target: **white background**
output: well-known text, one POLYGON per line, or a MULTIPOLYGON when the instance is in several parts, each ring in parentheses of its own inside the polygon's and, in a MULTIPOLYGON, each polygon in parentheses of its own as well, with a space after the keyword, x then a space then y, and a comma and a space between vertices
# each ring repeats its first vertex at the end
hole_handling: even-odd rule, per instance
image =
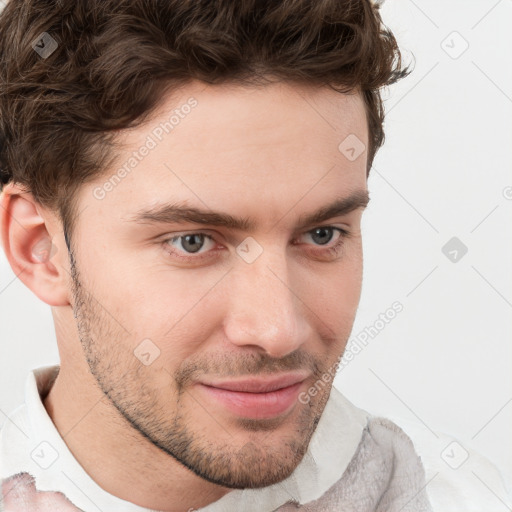
MULTIPOLYGON (((512 68, 510 59, 512 0, 435 1, 387 0, 382 8, 383 21, 393 30, 408 62, 415 57, 414 73, 386 93, 386 144, 378 153, 369 181, 371 204, 363 219, 365 261, 362 299, 353 331, 353 338, 370 326, 398 299, 405 308, 336 376, 335 385, 355 404, 373 413, 416 422, 428 430, 451 434, 465 446, 475 448, 499 466, 503 474, 512 480, 512 285, 512 198, 511 148, 512 144, 512 68), (454 263, 440 249, 453 237, 457 237, 469 250, 454 263)), ((0 425, 11 410, 23 401, 24 382, 30 369, 59 362, 50 307, 38 300, 16 277, 0 253, 0 425)))

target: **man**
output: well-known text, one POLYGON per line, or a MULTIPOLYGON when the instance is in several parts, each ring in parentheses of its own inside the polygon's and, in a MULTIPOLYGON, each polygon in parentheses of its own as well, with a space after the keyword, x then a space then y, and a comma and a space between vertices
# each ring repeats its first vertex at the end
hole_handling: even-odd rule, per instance
MULTIPOLYGON (((98 0, 53 2, 10 0, 0 18, 1 75, 0 132, 0 172, 4 185, 0 206, 3 251, 16 275, 52 309, 61 365, 34 369, 27 381, 25 403, 11 414, 0 432, 0 475, 4 510, 161 511, 429 511, 440 498, 428 492, 424 465, 406 434, 392 422, 358 409, 331 385, 351 331, 361 291, 362 267, 361 216, 369 201, 367 179, 375 153, 383 141, 380 89, 405 75, 394 37, 382 26, 378 8, 368 1, 280 2, 98 0)), ((472 501, 454 490, 460 510, 472 501)))

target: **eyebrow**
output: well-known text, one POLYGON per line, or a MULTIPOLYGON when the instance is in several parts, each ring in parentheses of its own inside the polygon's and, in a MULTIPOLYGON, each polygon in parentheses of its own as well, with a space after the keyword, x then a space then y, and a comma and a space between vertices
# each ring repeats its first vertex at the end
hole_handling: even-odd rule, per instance
MULTIPOLYGON (((257 224, 253 219, 246 217, 235 217, 227 213, 201 209, 187 205, 185 201, 172 204, 155 205, 148 209, 141 209, 127 221, 144 224, 169 224, 192 223, 196 224, 222 227, 246 232, 255 230, 257 224)), ((300 215, 297 228, 301 228, 320 223, 329 219, 347 214, 358 209, 364 209, 368 205, 370 198, 367 190, 361 189, 353 192, 347 197, 340 198, 312 213, 300 215)))

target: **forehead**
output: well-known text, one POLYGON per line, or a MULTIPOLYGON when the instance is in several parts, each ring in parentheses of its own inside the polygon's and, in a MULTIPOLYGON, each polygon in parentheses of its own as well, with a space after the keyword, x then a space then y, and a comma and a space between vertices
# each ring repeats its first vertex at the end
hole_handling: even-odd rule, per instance
POLYGON ((118 139, 120 149, 113 165, 89 187, 87 200, 94 207, 124 219, 141 207, 171 201, 188 201, 193 205, 224 211, 229 204, 235 213, 250 216, 250 210, 259 211, 264 208, 268 216, 282 216, 285 209, 299 203, 305 208, 314 207, 366 187, 366 150, 368 137, 364 102, 359 94, 345 95, 328 88, 284 83, 255 87, 226 84, 213 86, 198 82, 193 82, 165 96, 153 115, 142 125, 120 133, 118 139), (108 184, 107 192, 101 201, 91 202, 92 188, 108 184), (344 152, 347 141, 351 145, 357 144, 357 157, 352 158, 344 152))
POLYGON ((304 85, 291 82, 278 82, 261 86, 244 86, 232 83, 211 85, 196 81, 191 81, 185 85, 164 94, 157 108, 145 124, 134 129, 120 132, 119 141, 131 146, 136 145, 145 135, 152 134, 157 141, 166 144, 183 144, 193 147, 197 152, 201 150, 234 148, 245 143, 257 142, 270 146, 283 142, 299 141, 305 136, 312 139, 319 135, 325 137, 331 136, 337 140, 354 132, 365 145, 368 139, 364 101, 360 93, 342 94, 326 86, 304 85))

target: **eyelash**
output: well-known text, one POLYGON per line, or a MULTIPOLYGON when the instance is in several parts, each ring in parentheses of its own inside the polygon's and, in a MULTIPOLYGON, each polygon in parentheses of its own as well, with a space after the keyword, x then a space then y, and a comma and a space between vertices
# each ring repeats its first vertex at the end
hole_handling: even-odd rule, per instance
MULTIPOLYGON (((190 235, 204 235, 205 238, 215 241, 212 235, 202 232, 186 232, 163 240, 162 244, 166 247, 166 251, 169 255, 174 256, 183 261, 188 262, 196 262, 212 256, 209 254, 213 251, 208 251, 205 253, 197 253, 197 256, 181 256, 179 252, 174 250, 170 251, 167 248, 171 242, 172 242, 190 235)), ((341 228, 333 226, 319 226, 303 234, 309 234, 319 229, 331 229, 339 232, 340 236, 337 242, 332 246, 320 252, 329 256, 338 256, 342 249, 346 239, 350 237, 350 232, 341 228)))

